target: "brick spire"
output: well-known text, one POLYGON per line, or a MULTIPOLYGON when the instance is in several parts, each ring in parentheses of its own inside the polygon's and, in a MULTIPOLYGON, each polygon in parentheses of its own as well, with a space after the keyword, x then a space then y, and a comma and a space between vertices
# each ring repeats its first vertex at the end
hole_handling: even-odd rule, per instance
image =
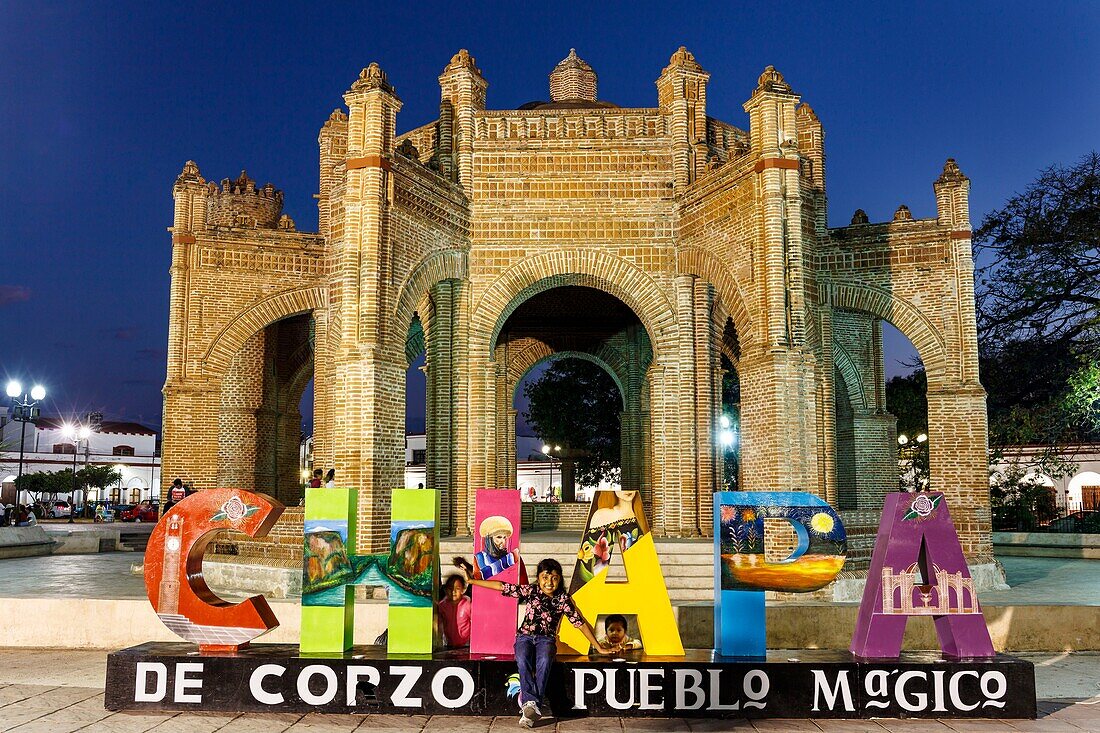
POLYGON ((568 56, 557 65, 550 75, 550 93, 552 102, 559 102, 573 100, 580 100, 595 102, 597 98, 597 75, 589 64, 577 56, 575 50, 571 48, 568 56))

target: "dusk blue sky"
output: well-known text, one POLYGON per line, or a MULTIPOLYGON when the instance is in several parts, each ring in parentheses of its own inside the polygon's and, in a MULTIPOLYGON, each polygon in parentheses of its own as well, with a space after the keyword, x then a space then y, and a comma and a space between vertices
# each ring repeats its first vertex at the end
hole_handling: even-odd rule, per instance
MULTIPOLYGON (((765 65, 774 64, 825 124, 830 224, 845 225, 858 206, 879 222, 905 202, 916 217, 935 216, 931 183, 951 155, 971 179, 974 223, 1051 164, 1070 164, 1097 145, 1100 111, 1099 3, 824 3, 819 6, 777 3, 591 3, 571 10, 561 3, 319 3, 285 7, 277 3, 0 3, 0 376, 40 381, 50 390, 44 413, 62 417, 98 408, 110 419, 132 419, 159 427, 167 329, 172 183, 186 160, 195 159, 208 181, 237 176, 241 169, 286 191, 285 209, 303 230, 316 230, 317 131, 361 69, 379 61, 404 103, 398 131, 420 126, 438 116, 438 73, 459 48, 469 48, 489 82, 488 107, 509 108, 547 96, 547 74, 572 47, 598 71, 600 97, 624 106, 656 106, 655 80, 677 46, 686 45, 710 74, 708 114, 746 128, 743 105, 765 65)), ((888 373, 912 354, 890 336, 888 373)))

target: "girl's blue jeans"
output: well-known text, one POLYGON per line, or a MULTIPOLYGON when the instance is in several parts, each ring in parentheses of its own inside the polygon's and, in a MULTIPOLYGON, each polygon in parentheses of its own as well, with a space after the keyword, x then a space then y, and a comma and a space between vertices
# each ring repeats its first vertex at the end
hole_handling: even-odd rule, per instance
POLYGON ((521 683, 520 706, 529 701, 540 705, 545 694, 550 670, 556 654, 556 638, 548 636, 521 634, 516 637, 514 651, 521 683))

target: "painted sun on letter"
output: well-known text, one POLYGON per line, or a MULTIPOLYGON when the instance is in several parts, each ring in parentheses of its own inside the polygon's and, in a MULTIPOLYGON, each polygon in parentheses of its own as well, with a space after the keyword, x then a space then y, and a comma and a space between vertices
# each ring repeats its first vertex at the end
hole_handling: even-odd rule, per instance
POLYGON ((830 515, 823 512, 819 512, 812 517, 810 523, 812 529, 822 535, 827 534, 833 530, 834 526, 834 520, 830 515))

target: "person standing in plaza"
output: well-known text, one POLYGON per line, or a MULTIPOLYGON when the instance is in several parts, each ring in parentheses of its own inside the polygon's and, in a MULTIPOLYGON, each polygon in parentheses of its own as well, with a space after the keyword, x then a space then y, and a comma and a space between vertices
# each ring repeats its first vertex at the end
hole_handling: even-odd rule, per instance
POLYGON ((312 474, 312 477, 309 482, 308 486, 311 488, 318 488, 323 485, 322 478, 322 473, 323 473, 321 469, 315 469, 312 474))
POLYGON ((187 493, 185 489, 181 478, 175 478, 168 492, 168 500, 166 510, 170 509, 177 503, 186 497, 187 493))
POLYGON ((324 483, 324 487, 329 488, 336 488, 335 477, 335 469, 330 469, 325 476, 324 483))

